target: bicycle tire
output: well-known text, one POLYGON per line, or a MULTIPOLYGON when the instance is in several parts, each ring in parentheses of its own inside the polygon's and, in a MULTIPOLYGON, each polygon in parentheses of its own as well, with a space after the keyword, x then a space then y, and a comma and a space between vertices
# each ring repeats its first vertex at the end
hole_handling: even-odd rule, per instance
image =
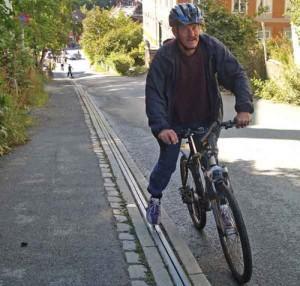
POLYGON ((187 158, 183 155, 180 160, 180 170, 182 185, 184 188, 188 188, 190 192, 191 203, 187 203, 187 207, 191 218, 195 227, 199 230, 201 230, 205 227, 206 223, 206 211, 201 203, 200 197, 197 191, 197 186, 202 187, 198 185, 201 184, 197 178, 196 171, 194 166, 187 166, 187 158))
POLYGON ((228 206, 231 212, 232 218, 236 226, 237 233, 232 238, 232 235, 228 235, 218 228, 218 232, 223 252, 229 267, 233 275, 237 282, 241 283, 245 283, 251 280, 252 272, 252 257, 250 244, 245 224, 243 219, 242 214, 237 201, 233 193, 231 186, 229 184, 228 186, 223 183, 216 187, 217 188, 217 192, 222 194, 222 199, 228 206), (230 244, 235 245, 240 241, 239 254, 242 254, 242 257, 239 257, 239 261, 234 261, 238 258, 235 258, 230 248, 230 244), (238 265, 242 260, 242 265, 239 270, 238 265))

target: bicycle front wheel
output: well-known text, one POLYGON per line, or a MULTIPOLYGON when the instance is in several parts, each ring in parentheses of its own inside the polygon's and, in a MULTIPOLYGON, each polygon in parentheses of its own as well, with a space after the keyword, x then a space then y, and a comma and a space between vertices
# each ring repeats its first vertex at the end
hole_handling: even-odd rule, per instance
POLYGON ((252 272, 252 258, 251 249, 246 228, 240 209, 232 191, 231 187, 224 184, 220 184, 217 188, 218 193, 221 194, 222 199, 222 204, 218 204, 219 216, 223 223, 223 227, 218 226, 218 232, 223 251, 227 262, 232 273, 235 279, 240 283, 244 283, 248 282, 251 278, 252 272), (221 209, 225 207, 227 212, 227 219, 224 218, 224 213, 222 216, 221 209), (229 218, 232 227, 228 230, 228 225, 226 230, 226 224, 227 223, 229 218), (228 220, 225 223, 224 220, 228 220))
POLYGON ((194 166, 187 166, 187 158, 184 156, 182 156, 180 162, 180 169, 182 184, 185 194, 188 198, 186 204, 187 202, 187 207, 191 218, 195 227, 199 230, 201 230, 205 227, 206 223, 206 211, 201 202, 201 199, 197 191, 197 188, 200 188, 200 179, 196 171, 194 166))

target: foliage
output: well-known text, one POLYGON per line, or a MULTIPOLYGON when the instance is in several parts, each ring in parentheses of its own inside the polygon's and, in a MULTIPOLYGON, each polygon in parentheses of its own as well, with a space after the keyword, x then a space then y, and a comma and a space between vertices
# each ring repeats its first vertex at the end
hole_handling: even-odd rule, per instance
POLYGON ((290 6, 289 13, 291 17, 291 21, 297 26, 300 27, 300 0, 290 0, 290 6))
POLYGON ((138 46, 138 47, 132 49, 129 54, 132 59, 133 57, 134 61, 134 66, 144 66, 145 64, 145 46, 144 42, 141 42, 138 46))
POLYGON ((54 52, 59 50, 66 45, 67 37, 71 27, 71 14, 72 0, 24 0, 20 1, 10 1, 12 7, 8 9, 2 0, 0 6, 0 52, 1 56, 0 61, 0 155, 8 151, 13 145, 24 143, 27 137, 26 132, 26 128, 31 120, 27 112, 31 106, 39 106, 45 103, 47 97, 43 89, 43 84, 44 80, 41 69, 46 52, 49 48, 54 52))
POLYGON ((268 39, 267 44, 268 58, 270 58, 278 61, 285 65, 289 66, 293 64, 292 45, 290 40, 286 38, 282 37, 278 37, 276 38, 268 39))
POLYGON ((285 38, 277 38, 268 40, 267 45, 267 49, 269 54, 269 58, 279 61, 281 64, 281 70, 275 79, 271 79, 265 81, 257 79, 253 79, 252 82, 256 96, 266 99, 268 99, 279 102, 291 103, 293 104, 300 105, 300 70, 295 65, 293 61, 292 50, 291 44, 289 40, 285 38))
POLYGON ((43 58, 39 60, 40 53, 43 52, 42 57, 44 56, 47 49, 57 52, 64 47, 67 41, 68 34, 72 27, 71 6, 71 0, 51 0, 53 1, 43 0, 36 1, 34 0, 24 0, 20 1, 13 1, 13 9, 17 18, 20 13, 26 13, 30 18, 29 22, 20 26, 24 31, 24 36, 25 46, 31 48, 36 59, 36 63, 41 65, 43 58))
POLYGON ((113 24, 110 18, 110 14, 108 10, 103 10, 96 8, 87 12, 86 17, 83 21, 83 29, 84 31, 82 35, 81 42, 80 42, 89 58, 93 63, 101 60, 102 52, 104 44, 102 40, 103 36, 111 30, 113 29, 113 24))
POLYGON ((112 7, 115 3, 115 1, 111 0, 75 0, 74 3, 75 8, 80 8, 78 7, 84 6, 89 10, 96 7, 96 6, 103 7, 112 7))
POLYGON ((289 103, 297 105, 300 105, 300 71, 297 67, 293 65, 288 68, 284 69, 283 72, 277 80, 273 79, 265 80, 257 79, 253 78, 251 81, 254 88, 255 94, 258 97, 278 102, 289 103))
POLYGON ((119 73, 122 75, 126 75, 129 70, 131 66, 132 67, 134 63, 134 59, 129 56, 129 55, 122 53, 111 53, 108 57, 106 62, 111 66, 119 73))
POLYGON ((257 40, 256 34, 257 24, 253 19, 243 14, 233 14, 227 11, 223 6, 218 4, 217 1, 207 0, 201 2, 201 8, 204 12, 205 24, 204 28, 207 33, 214 36, 224 43, 229 49, 238 59, 244 66, 250 77, 260 73, 264 74, 262 66, 263 66, 263 57, 261 52, 261 48, 257 40), (253 63, 253 56, 259 56, 258 60, 253 63))
POLYGON ((133 66, 144 65, 143 55, 144 53, 142 41, 142 29, 141 25, 133 21, 122 13, 114 16, 110 10, 105 10, 97 7, 87 12, 86 17, 83 22, 83 27, 84 31, 82 36, 81 43, 89 59, 91 60, 92 64, 111 65, 120 73, 125 75, 133 66), (118 60, 117 57, 121 57, 118 60))
POLYGON ((252 79, 252 85, 254 86, 255 94, 258 97, 271 100, 277 102, 289 103, 297 105, 300 105, 300 71, 294 68, 285 71, 280 81, 276 81, 271 79, 265 81, 258 79, 252 79))

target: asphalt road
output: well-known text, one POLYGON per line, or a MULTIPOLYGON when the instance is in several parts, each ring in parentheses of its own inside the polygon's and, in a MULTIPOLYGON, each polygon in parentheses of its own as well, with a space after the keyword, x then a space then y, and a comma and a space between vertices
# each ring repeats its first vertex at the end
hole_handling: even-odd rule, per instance
MULTIPOLYGON (((228 167, 240 206, 242 210, 252 245, 254 270, 253 277, 248 285, 270 285, 274 286, 285 285, 299 285, 300 277, 300 250, 299 246, 300 234, 300 194, 299 190, 300 182, 300 108, 281 104, 275 104, 265 101, 258 101, 256 105, 256 110, 251 128, 240 130, 229 130, 224 132, 219 140, 220 158, 228 167)), ((82 84, 93 97, 141 170, 147 178, 157 159, 158 151, 158 146, 147 125, 144 107, 144 86, 145 76, 135 77, 122 77, 93 75, 83 70, 88 66, 84 61, 73 62, 75 80, 82 84)), ((181 201, 178 190, 180 184, 178 169, 164 193, 163 206, 177 225, 181 234, 185 238, 204 272, 210 281, 212 285, 236 285, 232 278, 222 253, 211 214, 209 214, 207 226, 203 232, 198 232, 193 226, 185 206, 181 201)), ((233 96, 224 96, 225 119, 230 119, 234 116, 233 107, 233 96)))

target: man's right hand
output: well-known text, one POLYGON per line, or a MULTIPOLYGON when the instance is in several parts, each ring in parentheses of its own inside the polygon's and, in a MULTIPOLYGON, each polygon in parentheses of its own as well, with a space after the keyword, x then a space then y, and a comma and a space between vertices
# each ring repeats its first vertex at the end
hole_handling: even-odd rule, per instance
POLYGON ((178 137, 175 131, 171 129, 164 129, 158 134, 158 138, 164 142, 166 144, 177 144, 179 140, 178 141, 178 137))

